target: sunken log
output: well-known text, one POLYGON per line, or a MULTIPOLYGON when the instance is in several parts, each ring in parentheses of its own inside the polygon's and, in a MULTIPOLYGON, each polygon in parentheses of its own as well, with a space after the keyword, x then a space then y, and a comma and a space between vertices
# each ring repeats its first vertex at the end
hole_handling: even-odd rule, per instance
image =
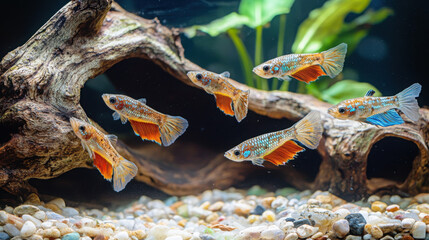
MULTIPOLYGON (((150 64, 144 71, 161 71, 176 81, 180 80, 180 87, 201 98, 206 97, 201 89, 195 88, 186 76, 186 71, 202 69, 185 58, 179 35, 179 30, 162 26, 157 19, 148 20, 127 12, 111 0, 72 0, 61 9, 22 46, 7 54, 0 63, 0 152, 0 187, 10 193, 23 196, 36 191, 27 181, 32 178, 43 179, 53 178, 72 169, 81 167, 92 168, 92 161, 81 146, 69 123, 70 116, 88 120, 87 114, 80 104, 81 90, 86 82, 105 72, 116 64, 130 58, 139 58, 150 64)), ((429 133, 428 129, 429 113, 428 109, 421 109, 421 119, 416 123, 406 121, 405 124, 383 128, 351 121, 335 120, 325 113, 330 105, 307 95, 278 91, 268 92, 251 88, 234 81, 239 88, 250 89, 249 112, 248 120, 240 124, 251 124, 259 116, 265 116, 269 119, 285 119, 296 121, 313 109, 321 111, 325 132, 316 153, 319 161, 309 163, 316 169, 315 176, 308 178, 305 172, 306 166, 302 169, 294 168, 292 164, 280 167, 265 164, 268 169, 281 173, 285 181, 299 189, 329 190, 346 198, 357 199, 373 193, 386 192, 404 194, 413 194, 429 190, 429 160, 428 151, 429 133), (409 143, 417 150, 412 155, 409 170, 399 182, 395 178, 369 174, 368 167, 371 153, 378 143, 393 137, 409 143)), ((138 149, 128 142, 119 141, 116 147, 121 154, 139 167, 139 172, 135 179, 146 183, 170 194, 179 195, 194 194, 212 188, 226 188, 242 181, 248 176, 262 169, 247 163, 237 163, 224 159, 222 150, 201 145, 198 138, 183 142, 179 141, 167 148, 150 145, 138 149)), ((169 95, 180 94, 166 84, 162 90, 170 90, 169 95)), ((208 115, 218 111, 214 106, 204 108, 208 115)), ((388 164, 391 159, 375 159, 388 164)), ((411 146, 401 143, 398 148, 411 146)), ((144 81, 159 81, 153 79, 144 81)))

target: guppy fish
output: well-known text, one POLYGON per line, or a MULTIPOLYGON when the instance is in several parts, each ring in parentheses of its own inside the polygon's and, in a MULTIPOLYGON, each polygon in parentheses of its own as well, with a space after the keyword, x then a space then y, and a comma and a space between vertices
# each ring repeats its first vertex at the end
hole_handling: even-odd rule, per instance
POLYGON ((77 136, 81 141, 83 148, 87 150, 94 162, 93 163, 107 181, 111 181, 113 176, 113 189, 118 192, 124 189, 127 184, 137 173, 138 169, 135 164, 127 160, 120 155, 119 154, 112 145, 112 141, 114 144, 118 138, 114 135, 106 135, 104 134, 91 124, 75 118, 70 118, 70 122, 73 130, 77 136))
POLYGON ((361 121, 385 127, 404 123, 403 119, 400 116, 394 109, 400 109, 407 117, 413 121, 417 121, 420 118, 418 102, 415 98, 418 97, 421 91, 421 86, 418 82, 411 85, 411 86, 394 96, 386 97, 373 97, 375 90, 369 90, 364 97, 346 100, 328 109, 328 113, 334 117, 340 119, 347 119, 361 121))
POLYGON ((250 161, 255 165, 261 166, 265 160, 270 162, 275 165, 283 165, 287 162, 292 159, 300 152, 306 150, 299 144, 301 144, 311 149, 316 149, 322 136, 323 130, 321 123, 320 113, 316 111, 311 111, 309 114, 291 127, 287 129, 275 132, 264 134, 247 140, 226 152, 224 156, 232 161, 241 162, 246 160, 250 161))
POLYGON ((198 86, 202 87, 206 92, 215 96, 216 103, 218 108, 223 111, 226 115, 235 116, 238 122, 239 122, 246 117, 248 110, 248 101, 249 91, 244 91, 237 88, 232 85, 228 80, 230 76, 230 72, 224 72, 220 74, 212 73, 214 72, 204 71, 199 72, 197 71, 191 71, 187 73, 187 74, 191 81, 198 86), (231 103, 233 103, 233 108, 232 110, 231 103))
POLYGON ((284 80, 290 80, 292 77, 307 84, 318 79, 319 76, 327 75, 332 78, 338 75, 342 71, 346 53, 347 51, 347 44, 342 43, 337 46, 321 53, 301 54, 291 54, 278 57, 263 63, 257 66, 253 69, 254 73, 263 78, 270 78, 275 77, 284 80))
POLYGON ((164 146, 170 146, 178 137, 184 133, 188 126, 187 120, 181 117, 167 115, 159 112, 151 108, 146 105, 146 99, 142 98, 143 99, 136 100, 130 97, 123 95, 103 94, 102 97, 108 107, 115 111, 113 115, 114 120, 121 120, 124 125, 128 119, 136 135, 140 136, 144 140, 148 140, 153 141, 161 145, 161 141, 164 146))

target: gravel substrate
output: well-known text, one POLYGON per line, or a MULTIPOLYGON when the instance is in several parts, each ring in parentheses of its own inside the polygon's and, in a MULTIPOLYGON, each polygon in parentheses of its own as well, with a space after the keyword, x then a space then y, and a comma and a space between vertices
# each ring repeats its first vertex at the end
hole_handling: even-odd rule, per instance
POLYGON ((15 208, 8 206, 0 211, 0 239, 35 239, 90 240, 114 239, 183 240, 242 239, 289 240, 305 239, 324 240, 328 239, 365 240, 377 239, 394 240, 429 239, 429 193, 423 193, 411 198, 403 198, 397 195, 371 196, 365 201, 349 203, 327 192, 318 191, 313 193, 309 191, 298 192, 290 188, 281 189, 272 194, 256 186, 247 191, 232 189, 226 191, 214 190, 205 192, 198 196, 172 197, 163 201, 143 196, 137 201, 126 207, 115 211, 104 209, 78 209, 67 207, 65 201, 60 197, 44 204, 35 194, 30 195, 25 203, 15 208))

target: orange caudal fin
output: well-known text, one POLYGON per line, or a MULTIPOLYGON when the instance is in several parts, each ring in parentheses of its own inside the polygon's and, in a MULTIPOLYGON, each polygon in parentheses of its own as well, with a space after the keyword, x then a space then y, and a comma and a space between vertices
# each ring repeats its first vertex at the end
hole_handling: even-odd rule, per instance
POLYGON ((312 65, 296 72, 291 75, 294 78, 300 81, 302 81, 306 83, 309 83, 316 80, 320 76, 326 75, 326 74, 323 70, 320 65, 312 65))
POLYGON ((162 142, 164 146, 168 146, 172 144, 175 140, 185 132, 188 126, 188 124, 187 120, 181 117, 177 116, 172 116, 166 115, 166 117, 163 123, 160 127, 160 130, 162 142))
POLYGON ((283 165, 287 162, 292 159, 300 152, 305 150, 305 149, 292 140, 289 140, 279 147, 267 155, 263 157, 263 159, 272 163, 278 166, 283 165))
POLYGON ((161 136, 158 125, 153 123, 140 121, 129 119, 131 125, 136 135, 140 136, 143 140, 148 140, 153 141, 161 145, 161 136))
POLYGON ((128 182, 132 179, 134 178, 138 171, 138 170, 137 166, 133 163, 125 159, 122 159, 114 169, 113 186, 115 191, 118 192, 124 189, 128 182))
POLYGON ((93 161, 94 166, 98 169, 105 179, 110 181, 112 178, 113 169, 111 164, 100 154, 94 151, 93 156, 93 161))
POLYGON ((215 93, 214 95, 215 95, 217 107, 221 110, 227 115, 229 115, 234 116, 234 112, 232 109, 231 104, 232 102, 232 98, 222 94, 215 93))

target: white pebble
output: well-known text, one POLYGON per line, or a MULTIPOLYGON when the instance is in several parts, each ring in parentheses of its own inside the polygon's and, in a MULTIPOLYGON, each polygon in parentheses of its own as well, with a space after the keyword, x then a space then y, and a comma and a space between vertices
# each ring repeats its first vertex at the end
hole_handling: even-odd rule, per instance
POLYGON ((36 228, 35 224, 31 221, 26 221, 22 227, 20 233, 20 234, 23 238, 27 238, 34 234, 36 232, 36 228))
POLYGON ((90 227, 94 227, 96 226, 96 222, 92 219, 88 218, 82 218, 81 220, 82 226, 90 227))
POLYGON ((128 233, 124 231, 121 231, 117 233, 113 236, 113 239, 118 240, 128 240, 129 238, 129 237, 128 233))
POLYGON ((338 218, 342 219, 346 217, 346 216, 350 214, 350 211, 347 209, 341 208, 337 210, 334 213, 338 214, 338 218))
POLYGON ((426 236, 426 224, 420 221, 417 221, 414 225, 411 231, 411 235, 412 234, 414 238, 420 239, 424 239, 426 236))
POLYGON ((283 239, 286 240, 297 240, 298 238, 298 237, 297 233, 290 233, 283 239))
POLYGON ((133 230, 133 229, 135 222, 134 220, 126 219, 120 219, 119 222, 119 224, 129 230, 133 230))
POLYGON ((23 220, 25 221, 29 221, 33 222, 36 227, 39 228, 41 227, 42 222, 38 219, 30 215, 24 214, 22 217, 23 220))
POLYGON ((372 204, 372 203, 376 201, 380 201, 380 197, 376 195, 371 195, 368 199, 368 203, 372 204))
POLYGON ((271 225, 263 231, 261 233, 260 238, 266 240, 283 240, 285 236, 284 232, 281 229, 274 225, 271 225))
POLYGON ((305 224, 297 228, 297 233, 300 238, 306 238, 311 236, 315 234, 319 229, 318 227, 313 227, 309 225, 305 224))
POLYGON ((65 208, 66 206, 64 199, 60 198, 57 198, 52 200, 48 203, 54 204, 60 208, 65 208))
POLYGON ((271 207, 274 209, 278 208, 279 207, 285 207, 287 205, 288 201, 285 197, 281 196, 279 196, 271 203, 271 207))
POLYGON ((45 220, 46 218, 46 213, 43 211, 38 211, 32 215, 34 216, 34 217, 40 220, 45 220))
POLYGON ((411 229, 416 221, 415 219, 411 218, 404 218, 401 223, 401 226, 402 228, 411 229))
POLYGON ((161 225, 157 225, 153 227, 149 230, 147 237, 147 239, 160 240, 165 239, 167 236, 167 231, 171 229, 170 228, 166 226, 161 225))
POLYGON ((51 228, 53 226, 53 222, 51 221, 45 221, 47 222, 43 222, 41 225, 42 228, 45 229, 51 228))
POLYGON ((333 230, 336 236, 340 238, 344 238, 349 232, 350 231, 349 222, 345 219, 341 219, 337 221, 333 224, 333 230))
POLYGON ((80 240, 91 240, 93 239, 87 236, 83 236, 85 237, 81 237, 80 240))
POLYGON ((9 224, 4 225, 3 228, 5 232, 11 236, 16 236, 20 235, 20 231, 13 225, 8 223, 9 224))
POLYGON ((74 208, 68 207, 66 207, 62 209, 62 214, 66 217, 73 217, 79 214, 79 212, 74 208))
POLYGON ((184 239, 180 236, 170 236, 166 238, 164 239, 166 240, 182 240, 184 239))

